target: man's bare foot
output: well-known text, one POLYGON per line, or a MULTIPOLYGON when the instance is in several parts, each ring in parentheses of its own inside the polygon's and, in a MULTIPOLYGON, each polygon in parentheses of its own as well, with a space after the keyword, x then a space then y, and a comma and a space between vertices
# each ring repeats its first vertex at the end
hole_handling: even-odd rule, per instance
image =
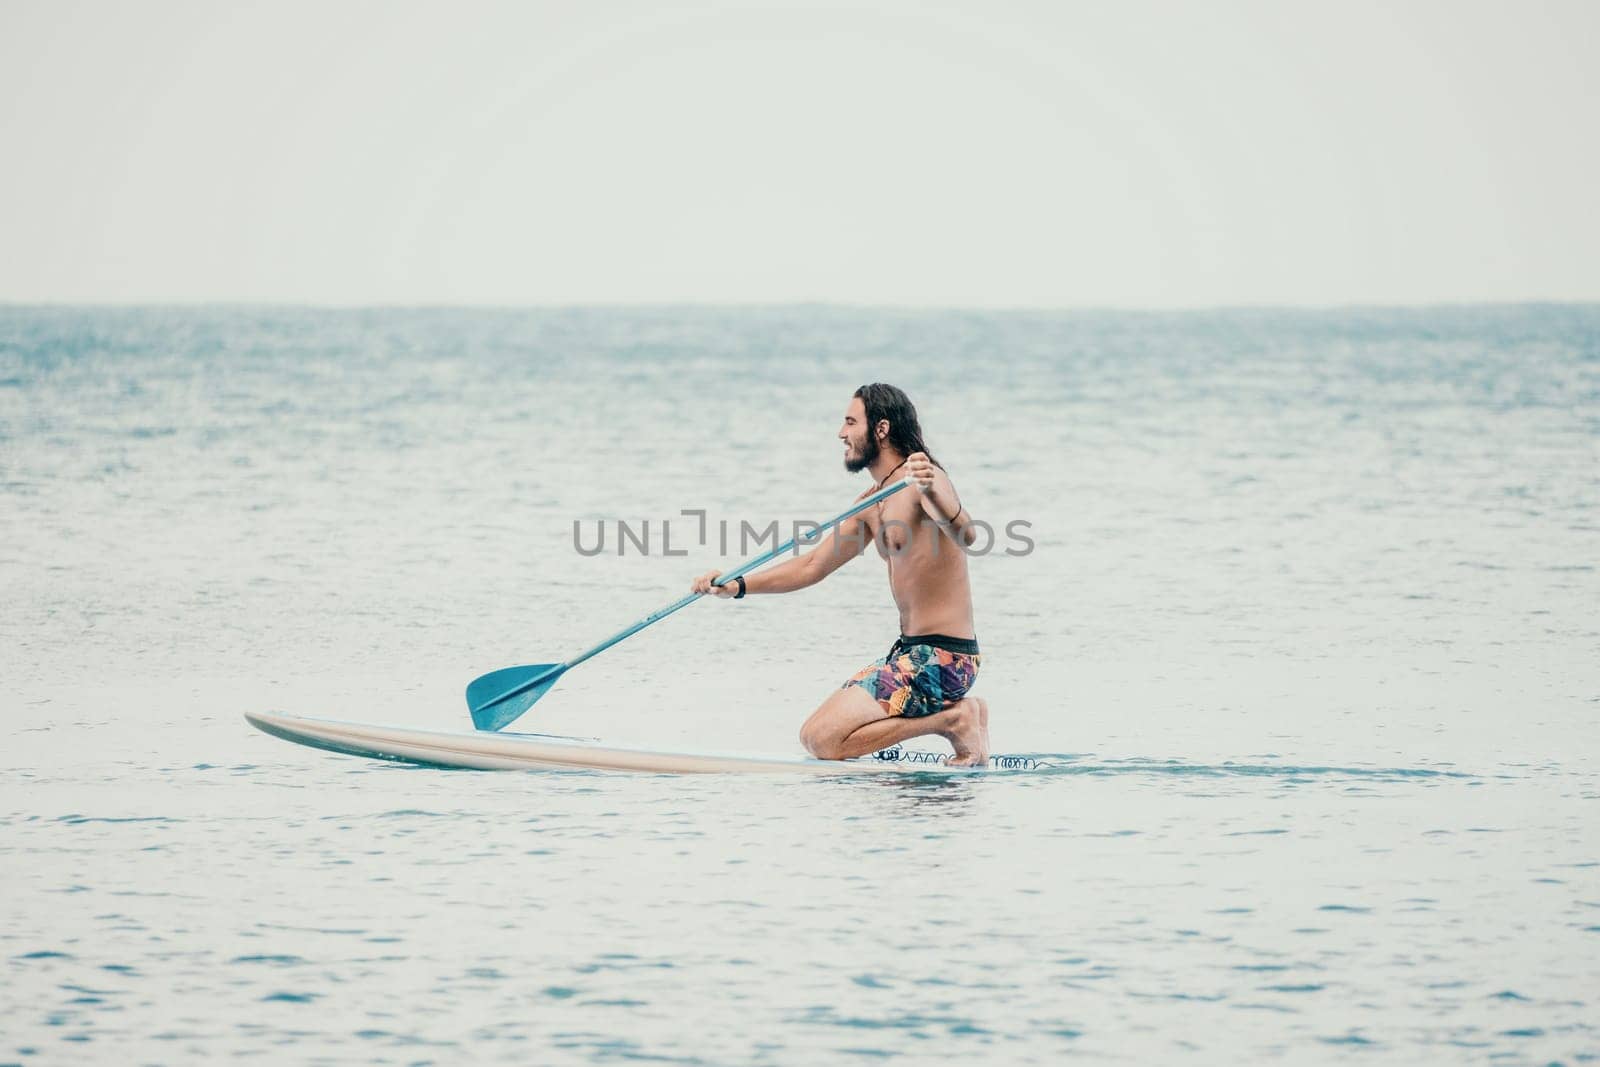
POLYGON ((989 742, 987 725, 988 711, 986 704, 981 698, 967 697, 948 708, 951 722, 943 734, 952 745, 954 753, 947 762, 952 766, 982 766, 988 764, 989 742))

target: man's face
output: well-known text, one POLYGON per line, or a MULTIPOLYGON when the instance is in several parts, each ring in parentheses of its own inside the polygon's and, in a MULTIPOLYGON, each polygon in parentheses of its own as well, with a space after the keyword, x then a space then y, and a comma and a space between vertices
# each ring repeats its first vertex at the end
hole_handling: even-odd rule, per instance
POLYGON ((875 435, 869 432, 863 403, 860 398, 852 398, 846 412, 838 436, 845 445, 844 465, 847 471, 854 473, 867 468, 878 458, 880 449, 875 435))

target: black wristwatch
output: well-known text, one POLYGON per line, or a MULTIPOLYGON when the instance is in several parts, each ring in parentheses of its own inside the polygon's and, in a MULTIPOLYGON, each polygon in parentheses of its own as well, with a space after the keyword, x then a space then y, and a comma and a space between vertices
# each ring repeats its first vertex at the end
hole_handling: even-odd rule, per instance
POLYGON ((746 597, 747 587, 744 575, 739 575, 734 579, 738 584, 738 592, 734 595, 733 599, 740 599, 746 597))

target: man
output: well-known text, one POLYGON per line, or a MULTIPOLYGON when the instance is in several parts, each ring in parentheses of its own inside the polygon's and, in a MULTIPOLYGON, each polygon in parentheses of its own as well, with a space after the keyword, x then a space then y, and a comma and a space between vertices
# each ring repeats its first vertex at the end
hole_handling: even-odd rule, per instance
POLYGON ((911 477, 917 492, 901 491, 834 528, 816 548, 802 556, 719 587, 711 584, 720 571, 709 571, 693 580, 692 591, 727 598, 791 592, 816 584, 874 543, 887 564, 891 591, 899 611, 901 634, 884 657, 862 669, 817 708, 801 728, 801 741, 812 755, 825 759, 844 759, 868 754, 914 737, 937 733, 953 745, 952 765, 980 765, 988 762, 988 709, 984 700, 967 695, 979 665, 965 548, 978 536, 948 477, 925 447, 914 406, 903 390, 878 382, 855 390, 838 435, 844 443, 847 472, 869 471, 875 484, 856 499, 860 500, 897 478, 911 477))

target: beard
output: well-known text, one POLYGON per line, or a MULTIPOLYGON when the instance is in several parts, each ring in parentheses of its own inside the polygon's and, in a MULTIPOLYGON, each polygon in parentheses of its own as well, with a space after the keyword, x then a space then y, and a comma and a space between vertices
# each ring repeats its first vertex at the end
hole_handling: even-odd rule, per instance
POLYGON ((862 444, 858 447, 852 441, 852 448, 856 450, 847 453, 844 462, 845 469, 850 473, 857 473, 869 467, 876 461, 880 454, 880 447, 876 438, 867 434, 862 444))

